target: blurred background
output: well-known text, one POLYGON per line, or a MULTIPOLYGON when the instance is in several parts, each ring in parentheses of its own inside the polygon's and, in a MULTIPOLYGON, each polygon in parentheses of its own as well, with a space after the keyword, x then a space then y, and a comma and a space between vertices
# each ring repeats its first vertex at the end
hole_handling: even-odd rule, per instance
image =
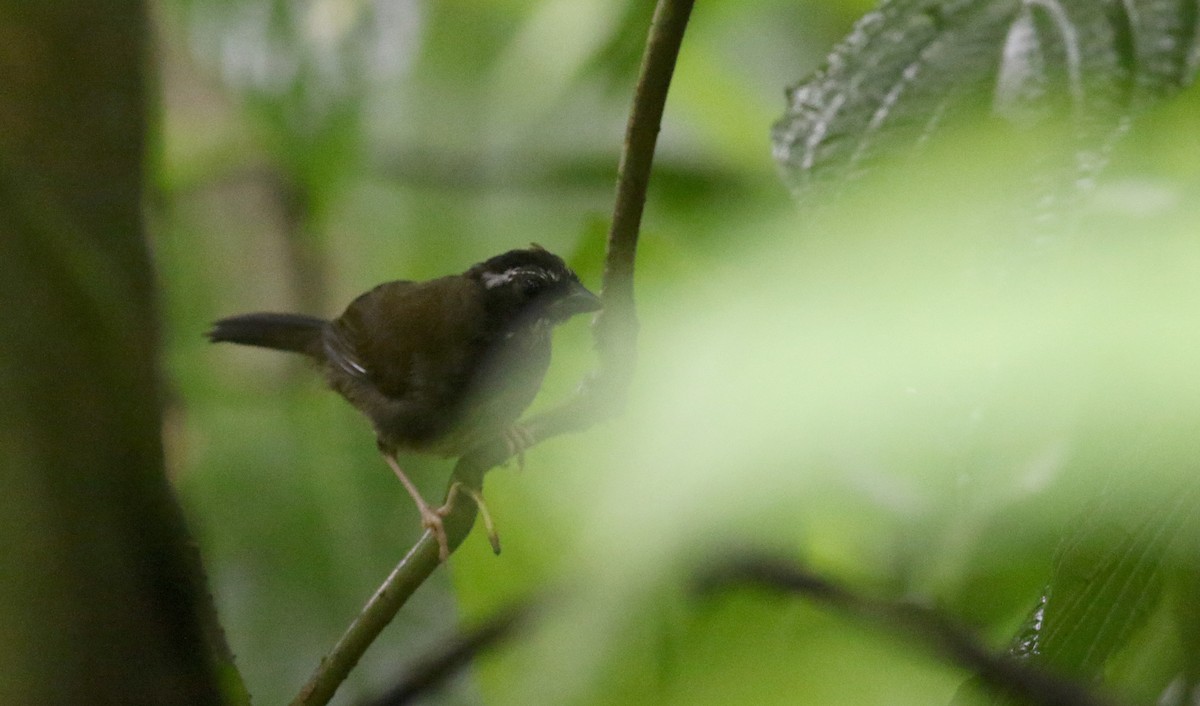
MULTIPOLYGON (((506 550, 495 558, 478 530, 401 612, 337 696, 344 705, 383 691, 417 659, 456 631, 538 590, 566 597, 532 635, 482 661, 428 701, 441 704, 618 703, 946 703, 967 675, 903 643, 803 603, 740 592, 699 603, 687 592, 692 571, 746 545, 800 557, 869 591, 948 610, 1003 647, 1042 598, 1063 534, 1093 490, 1133 467, 1176 479, 1188 466, 1196 384, 1194 322, 1196 149, 1188 110, 1157 114, 1157 126, 1124 150, 1070 232, 1013 224, 993 199, 1031 192, 1028 165, 1062 145, 1054 135, 958 132, 913 165, 856 189, 818 219, 798 210, 772 157, 771 126, 785 111, 784 89, 809 74, 871 4, 865 0, 729 0, 697 3, 670 93, 642 232, 637 279, 643 351, 629 412, 621 419, 531 450, 524 470, 496 469, 485 486, 506 550)), ((289 700, 419 533, 408 497, 377 454, 369 425, 299 360, 266 351, 207 345, 202 333, 218 317, 260 309, 334 316, 357 294, 382 281, 453 274, 498 252, 536 242, 565 257, 589 286, 597 288, 624 126, 653 2, 606 0, 159 0, 154 6, 162 112, 157 121, 149 221, 163 295, 170 397, 166 433, 169 468, 186 508, 233 651, 258 704, 289 700)), ((1140 619, 1102 649, 1177 658, 1184 651, 1171 618, 1147 619, 1190 602, 1186 597, 1133 606, 1140 619)), ((534 410, 569 396, 594 361, 584 320, 558 331, 553 367, 534 410)), ((428 498, 444 489, 450 461, 402 458, 428 498)), ((1119 485, 1112 514, 1162 506, 1119 485)), ((1145 676, 1168 660, 1127 658, 1112 669, 1145 676)), ((1117 578, 1162 580, 1150 559, 1117 578)))

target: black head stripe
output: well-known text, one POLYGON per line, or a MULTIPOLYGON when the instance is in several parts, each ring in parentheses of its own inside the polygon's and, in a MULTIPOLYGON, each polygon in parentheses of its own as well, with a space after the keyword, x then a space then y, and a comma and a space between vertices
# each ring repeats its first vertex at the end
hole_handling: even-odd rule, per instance
POLYGON ((554 284, 574 277, 562 259, 544 249, 530 249, 509 251, 473 266, 467 274, 480 280, 489 289, 524 278, 532 277, 554 284))

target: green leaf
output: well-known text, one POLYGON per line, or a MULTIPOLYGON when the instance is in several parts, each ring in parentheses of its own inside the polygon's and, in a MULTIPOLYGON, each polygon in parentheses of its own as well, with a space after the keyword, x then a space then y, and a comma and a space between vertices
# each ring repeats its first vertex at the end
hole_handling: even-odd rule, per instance
POLYGON ((1162 567, 1166 548, 1178 532, 1180 518, 1196 499, 1194 493, 1180 493, 1159 509, 1159 513, 1131 522, 1122 522, 1121 504, 1128 499, 1111 491, 1085 512, 1080 521, 1060 547, 1044 605, 1040 629, 1034 632, 1029 649, 1036 660, 1080 676, 1097 676, 1107 659, 1128 641, 1135 630, 1143 624, 1162 596, 1162 567))
POLYGON ((1169 94, 1194 78, 1197 66, 1196 13, 1193 5, 1161 0, 1067 0, 1029 4, 1014 0, 894 0, 863 17, 849 36, 831 53, 822 69, 790 90, 788 110, 774 128, 774 151, 798 195, 805 195, 813 184, 834 182, 858 175, 882 156, 914 150, 965 116, 994 115, 1019 126, 1040 122, 1050 116, 1068 116, 1080 140, 1079 169, 1087 169, 1098 157, 1085 154, 1119 133, 1123 119, 1148 101, 1169 94))

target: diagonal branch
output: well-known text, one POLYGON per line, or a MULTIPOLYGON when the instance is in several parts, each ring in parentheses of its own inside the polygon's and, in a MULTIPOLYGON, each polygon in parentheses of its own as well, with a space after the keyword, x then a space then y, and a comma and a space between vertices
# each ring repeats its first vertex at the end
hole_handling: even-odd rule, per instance
MULTIPOLYGON (((525 425, 533 443, 570 432, 581 431, 620 412, 635 369, 637 324, 634 296, 633 278, 638 236, 657 139, 669 86, 694 0, 659 0, 652 22, 624 142, 611 227, 609 232, 601 296, 603 309, 592 326, 600 363, 574 398, 556 408, 532 418, 525 425)), ((418 587, 438 566, 438 547, 427 531, 395 568, 318 667, 292 705, 311 706, 327 703, 370 645, 418 587)), ((487 471, 507 461, 512 454, 507 445, 500 438, 458 459, 451 482, 457 479, 478 489, 487 471)), ((471 502, 456 503, 444 522, 452 552, 461 544, 472 527, 478 509, 471 502)))

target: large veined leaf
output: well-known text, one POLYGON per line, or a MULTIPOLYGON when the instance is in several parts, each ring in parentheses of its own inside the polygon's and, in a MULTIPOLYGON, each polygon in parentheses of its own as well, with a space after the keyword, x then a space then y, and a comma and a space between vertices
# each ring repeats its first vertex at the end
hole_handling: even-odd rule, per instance
MULTIPOLYGON (((1188 551, 1186 538, 1194 535, 1200 489, 1195 481, 1185 481, 1178 487, 1163 488, 1150 504, 1132 503, 1143 511, 1130 513, 1131 496, 1138 495, 1134 484, 1117 482, 1104 489, 1074 521, 1058 549, 1047 590, 1010 646, 1010 653, 1026 662, 1090 682, 1105 674, 1111 658, 1129 647, 1135 635, 1144 630, 1162 604, 1168 584, 1181 582, 1172 567, 1178 564, 1178 553, 1188 551)), ((1184 670, 1179 679, 1188 679, 1183 663, 1196 658, 1174 644, 1171 650, 1159 649, 1151 656, 1167 674, 1184 670), (1163 659, 1169 650, 1171 659, 1163 659)), ((961 690, 954 703, 960 706, 971 704, 1015 704, 1012 700, 978 691, 973 680, 961 690)), ((1183 610, 1193 610, 1191 600, 1185 596, 1181 603, 1183 610)))
MULTIPOLYGON (((1051 130, 1065 140, 1028 163, 1028 189, 1017 193, 1012 214, 1044 223, 1049 212, 1092 227, 1115 202, 1161 194, 1174 201, 1163 167, 1196 150, 1152 141, 1132 150, 1126 146, 1156 132, 1154 107, 1194 81, 1200 57, 1200 4, 1192 0, 1002 0, 929 2, 893 0, 861 19, 816 74, 789 90, 789 107, 774 129, 774 152, 797 198, 811 206, 815 193, 824 197, 884 163, 920 154, 970 121, 998 123, 1012 135, 1033 127, 1051 130), (1150 159, 1160 167, 1146 171, 1150 159)), ((1180 578, 1181 537, 1194 537, 1197 482, 1187 480, 1166 489, 1140 475, 1138 457, 1119 467, 1103 462, 1097 476, 1109 479, 1065 530, 1042 596, 1009 649, 1030 663, 1092 683, 1109 677, 1110 686, 1156 697, 1164 682, 1181 694, 1191 689, 1194 658, 1158 617, 1171 613, 1170 596, 1196 584, 1180 578), (1156 631, 1162 638, 1153 652, 1158 676, 1122 674, 1118 663, 1156 631), (1135 487, 1149 492, 1134 503, 1135 487)), ((1153 235, 1154 225, 1133 219, 1089 231, 1153 235)), ((1012 703, 965 687, 954 703, 1012 703)), ((1185 614, 1191 606, 1187 597, 1177 600, 1185 614)))
MULTIPOLYGON (((1047 589, 1008 648, 1012 654, 1034 664, 1089 682, 1100 682, 1137 702, 1181 703, 1197 682, 1194 619, 1198 483, 1194 473, 1190 442, 1168 441, 1169 434, 1142 429, 1132 417, 1118 433, 1122 440, 1087 464, 1106 479, 1093 490, 1091 501, 1067 523, 1047 579, 1047 589), (1179 454, 1163 465, 1161 450, 1175 446, 1179 454)), ((1189 211, 1200 173, 1195 166, 1200 158, 1200 144, 1192 138, 1199 95, 1193 88, 1144 112, 1113 151, 1111 163, 1096 187, 1082 221, 1090 234, 1114 233, 1153 239, 1164 230, 1159 215, 1175 218, 1189 211), (1115 220, 1112 215, 1124 209, 1129 213, 1115 220)), ((995 695, 983 696, 966 687, 954 703, 1011 703, 995 695)), ((1138 268, 1130 261, 1125 268, 1133 277, 1138 268)))
POLYGON ((797 195, 805 195, 813 184, 840 181, 861 172, 880 156, 919 147, 965 114, 997 116, 1021 126, 1055 115, 1068 117, 1078 141, 1075 169, 1093 170, 1129 115, 1155 98, 1167 95, 1194 78, 1199 60, 1197 2, 1187 0, 891 0, 863 18, 831 54, 822 70, 789 90, 789 107, 774 129, 774 150, 797 195))
POLYGON ((1070 672, 1094 674, 1145 620, 1160 598, 1165 554, 1179 535, 1181 523, 1193 512, 1198 493, 1194 483, 1153 506, 1154 511, 1125 526, 1118 524, 1119 506, 1125 498, 1110 489, 1082 518, 1060 547, 1053 571, 1051 587, 1042 606, 1042 617, 1028 644, 1032 656, 1070 672))

